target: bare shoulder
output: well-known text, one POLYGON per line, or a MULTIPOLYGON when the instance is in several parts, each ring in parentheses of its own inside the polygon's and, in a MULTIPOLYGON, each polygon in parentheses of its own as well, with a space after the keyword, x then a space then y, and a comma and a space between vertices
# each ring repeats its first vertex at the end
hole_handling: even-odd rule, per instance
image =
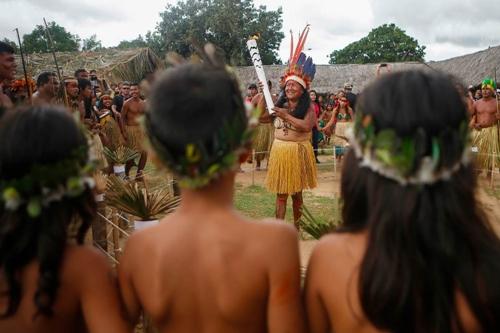
POLYGON ((263 219, 265 220, 252 221, 254 233, 255 238, 259 238, 259 248, 269 253, 273 253, 277 255, 279 253, 285 253, 289 254, 294 252, 298 252, 298 235, 296 230, 292 225, 276 219, 263 219))
POLYGON ((357 234, 349 233, 332 233, 322 237, 314 249, 311 258, 311 263, 314 263, 322 265, 337 265, 342 264, 351 265, 360 260, 364 254, 366 243, 366 236, 361 233, 357 234))
POLYGON ((269 218, 267 219, 251 221, 261 229, 260 231, 269 237, 274 239, 278 238, 279 239, 292 239, 297 241, 298 235, 296 229, 289 223, 284 222, 276 219, 269 218))
POLYGON ((111 268, 110 263, 104 254, 97 249, 90 246, 83 246, 71 245, 66 248, 65 253, 63 268, 68 275, 81 280, 91 276, 96 276, 103 273, 106 274, 111 272, 111 268))

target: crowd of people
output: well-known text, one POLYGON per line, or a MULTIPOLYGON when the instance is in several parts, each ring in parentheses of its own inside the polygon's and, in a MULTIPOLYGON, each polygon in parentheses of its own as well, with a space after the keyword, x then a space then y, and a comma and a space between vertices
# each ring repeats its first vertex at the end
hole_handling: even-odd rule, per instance
MULTIPOLYGON (((6 59, 2 64, 6 67, 5 74, 0 79, 3 83, 1 93, 4 102, 0 106, 6 108, 11 106, 30 104, 34 106, 51 105, 62 105, 87 128, 86 134, 93 148, 93 153, 97 155, 108 173, 112 172, 113 162, 106 158, 103 152, 104 147, 114 151, 121 146, 126 147, 141 154, 137 166, 136 179, 142 179, 142 174, 147 161, 147 155, 142 146, 143 135, 137 119, 145 113, 145 96, 141 94, 140 84, 123 81, 116 84, 107 82, 98 78, 96 70, 77 69, 72 77, 65 76, 60 83, 56 72, 46 71, 39 74, 36 79, 36 83, 31 83, 29 78, 27 84, 25 79, 13 80, 12 73, 16 66, 13 56, 14 51, 8 44, 2 43, 0 47, 0 52, 6 59), (32 93, 31 101, 28 101, 28 88, 32 93)), ((125 172, 128 178, 130 170, 135 162, 132 160, 127 163, 125 172)))
MULTIPOLYGON (((185 63, 168 69, 153 83, 146 108, 138 85, 122 83, 118 93, 93 94, 94 87, 83 70, 64 80, 69 108, 59 105, 50 91, 59 85, 53 72, 39 76, 33 105, 14 108, 10 97, 0 90, 0 284, 0 332, 132 332, 141 314, 148 315, 159 332, 500 332, 500 242, 476 197, 476 176, 471 158, 470 126, 480 133, 500 117, 498 110, 491 112, 494 84, 490 79, 482 82, 482 100, 470 110, 458 84, 446 74, 411 71, 392 73, 374 81, 352 104, 347 90, 322 100, 311 88, 316 68, 298 47, 280 83, 283 88, 270 111, 257 90, 251 100, 257 112, 247 109, 237 80, 212 47, 205 47, 201 63, 185 63), (107 146, 113 139, 115 132, 121 141, 132 143, 148 139, 154 160, 174 173, 181 187, 181 206, 155 226, 136 232, 128 239, 115 276, 103 255, 83 243, 96 211, 92 177, 96 140, 107 146), (288 197, 292 196, 295 226, 301 214, 302 191, 317 185, 315 159, 312 141, 314 127, 320 133, 350 142, 345 155, 341 183, 343 224, 320 240, 312 254, 302 288, 297 230, 283 221, 288 197), (259 221, 243 217, 233 207, 235 180, 238 166, 249 158, 254 136, 259 131, 271 139, 266 188, 276 194, 276 218, 259 221), (100 122, 105 117, 116 122, 109 128, 100 122), (136 118, 143 113, 145 121, 139 126, 136 118)), ((12 52, 0 44, 0 83, 13 77, 12 52)))

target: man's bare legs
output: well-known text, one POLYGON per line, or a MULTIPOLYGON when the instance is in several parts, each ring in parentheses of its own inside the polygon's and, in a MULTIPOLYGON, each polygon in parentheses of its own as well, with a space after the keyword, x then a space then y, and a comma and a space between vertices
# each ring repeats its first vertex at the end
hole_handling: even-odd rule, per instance
POLYGON ((292 195, 292 206, 293 210, 294 224, 297 230, 301 229, 300 228, 299 224, 299 220, 302 214, 301 210, 303 203, 303 199, 302 192, 298 192, 292 195))
POLYGON ((147 160, 147 154, 144 150, 141 154, 138 165, 138 167, 136 175, 136 181, 144 181, 143 175, 143 171, 145 167, 147 160))
POLYGON ((277 194, 276 201, 276 218, 284 220, 285 218, 286 212, 286 208, 288 195, 286 194, 277 194))

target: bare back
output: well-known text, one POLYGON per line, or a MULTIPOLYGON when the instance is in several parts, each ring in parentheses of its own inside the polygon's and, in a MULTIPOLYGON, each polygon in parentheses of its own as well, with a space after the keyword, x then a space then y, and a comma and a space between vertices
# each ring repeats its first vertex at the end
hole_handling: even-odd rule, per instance
MULTIPOLYGON (((33 299, 37 288, 39 275, 38 271, 39 267, 38 262, 33 262, 27 265, 21 273, 21 286, 23 293, 19 308, 15 314, 5 319, 0 319, 0 332, 39 333, 49 332, 53 333, 106 332, 131 332, 132 328, 121 315, 121 309, 117 287, 106 259, 95 250, 85 247, 69 246, 65 252, 60 275, 60 283, 55 304, 53 308, 54 316, 50 317, 39 315, 34 319, 37 310, 33 299)), ((7 298, 3 296, 0 300, 0 309, 3 313, 7 306, 7 298)), ((3 292, 7 289, 5 280, 0 280, 0 287, 3 292)))
POLYGON ((276 222, 253 222, 240 217, 235 211, 220 211, 211 213, 189 214, 174 213, 161 222, 159 226, 142 231, 131 237, 121 263, 119 278, 123 297, 131 316, 137 318, 140 305, 151 318, 160 332, 302 332, 302 314, 300 300, 300 285, 298 252, 296 232, 290 226, 276 222))
MULTIPOLYGON (((314 250, 309 263, 305 292, 305 299, 310 333, 326 332, 347 333, 353 332, 362 333, 381 333, 385 332, 375 328, 363 313, 358 291, 359 271, 367 245, 367 233, 352 234, 344 233, 342 234, 332 234, 322 238, 314 250)), ((464 297, 457 291, 457 308, 466 333, 480 332, 479 326, 472 313, 464 297)))

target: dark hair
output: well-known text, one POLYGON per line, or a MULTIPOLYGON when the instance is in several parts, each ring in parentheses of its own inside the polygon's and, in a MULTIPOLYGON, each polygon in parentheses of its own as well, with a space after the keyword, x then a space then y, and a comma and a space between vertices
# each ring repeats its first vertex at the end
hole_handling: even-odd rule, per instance
POLYGON ((55 72, 47 71, 40 73, 39 75, 36 83, 37 87, 40 87, 48 83, 49 82, 51 77, 55 77, 56 76, 55 72))
POLYGON ((248 88, 249 89, 257 89, 257 85, 254 83, 253 83, 249 85, 248 88))
MULTIPOLYGON (((346 157, 341 184, 344 223, 338 231, 349 232, 368 231, 367 249, 361 264, 358 287, 362 308, 368 319, 379 329, 394 332, 463 332, 464 328, 457 310, 457 291, 462 293, 484 332, 500 332, 500 288, 498 282, 500 275, 500 241, 493 232, 475 198, 476 181, 472 165, 461 166, 450 178, 431 185, 415 185, 403 186, 368 169, 360 166, 354 152, 350 151, 346 157)), ((394 130, 399 137, 415 136, 417 132, 425 131, 425 151, 416 152, 420 157, 432 154, 432 137, 440 137, 442 167, 450 167, 460 161, 465 148, 460 133, 460 127, 467 123, 467 111, 462 98, 450 78, 445 74, 409 71, 389 74, 365 89, 358 104, 358 112, 372 117, 376 132, 386 129, 394 130)))
POLYGON ((74 77, 77 78, 78 78, 78 75, 83 72, 87 72, 87 70, 85 69, 77 69, 74 73, 74 77))
MULTIPOLYGON (((302 90, 303 88, 303 92, 299 100, 296 109, 290 114, 296 118, 300 119, 304 119, 308 111, 311 104, 311 100, 308 91, 301 86, 302 90)), ((276 106, 281 107, 285 106, 284 105, 288 100, 284 91, 284 87, 280 93, 279 98, 276 104, 276 106)))
MULTIPOLYGON (((35 218, 29 217, 25 208, 14 211, 7 210, 4 205, 0 205, 0 269, 7 282, 8 303, 7 308, 0 316, 4 318, 15 314, 25 293, 22 289, 22 278, 20 274, 25 266, 34 261, 39 263, 39 277, 34 299, 38 314, 49 316, 53 314, 52 308, 55 302, 60 282, 60 269, 68 239, 74 238, 78 244, 82 244, 86 233, 96 212, 95 202, 91 191, 87 189, 80 197, 67 197, 43 207, 41 215, 35 218)), ((52 106, 44 106, 16 110, 5 115, 0 124, 0 182, 19 179, 30 173, 35 166, 48 166, 71 157, 75 150, 87 147, 87 141, 74 120, 62 109, 52 106)), ((85 165, 86 157, 82 155, 81 166, 85 165)))
MULTIPOLYGON (((88 119, 92 118, 92 98, 85 98, 84 101, 85 114, 84 118, 88 119)), ((78 80, 78 86, 80 93, 85 89, 88 87, 92 87, 90 80, 82 78, 78 80)))
POLYGON ((185 158, 186 146, 194 143, 202 153, 201 169, 219 162, 230 153, 241 147, 247 125, 247 117, 243 101, 237 80, 223 68, 202 64, 187 64, 170 69, 159 78, 152 87, 150 102, 150 110, 146 114, 146 126, 149 137, 156 143, 155 148, 169 167, 182 173, 178 168, 185 158))
POLYGON ((5 53, 14 54, 15 52, 14 48, 10 45, 7 43, 0 41, 0 53, 5 53))
POLYGON ((139 87, 139 84, 135 82, 134 82, 130 84, 130 87, 135 86, 139 87))

